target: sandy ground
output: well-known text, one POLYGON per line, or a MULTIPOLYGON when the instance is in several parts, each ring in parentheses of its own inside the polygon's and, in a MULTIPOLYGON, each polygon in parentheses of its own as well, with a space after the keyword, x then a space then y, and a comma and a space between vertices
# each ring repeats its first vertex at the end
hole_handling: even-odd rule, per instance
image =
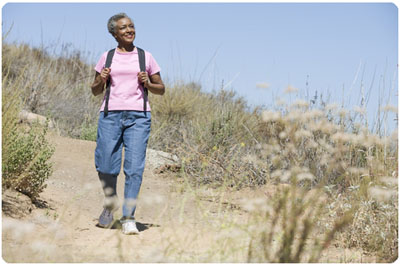
MULTIPOLYGON (((112 229, 103 229, 96 226, 98 217, 102 209, 103 193, 94 166, 94 142, 70 139, 51 134, 51 142, 57 147, 52 159, 54 166, 54 173, 47 182, 47 187, 40 197, 42 205, 32 205, 26 197, 12 192, 3 192, 2 237, 2 258, 8 262, 33 262, 37 263, 50 262, 93 262, 98 263, 135 262, 217 262, 221 261, 242 262, 246 261, 242 254, 226 256, 221 252, 218 256, 209 256, 221 236, 215 232, 221 230, 222 223, 214 221, 221 217, 238 223, 246 221, 246 215, 236 203, 243 196, 273 196, 270 189, 249 190, 227 195, 225 202, 215 200, 217 191, 203 188, 193 191, 186 189, 182 180, 155 174, 151 161, 147 163, 136 214, 140 235, 123 235, 117 221, 112 229)), ((330 249, 325 255, 326 262, 372 262, 371 257, 364 257, 361 251, 330 249)), ((124 177, 121 171, 118 183, 118 193, 122 203, 124 177)), ((122 215, 120 208, 113 217, 117 219, 122 215)))

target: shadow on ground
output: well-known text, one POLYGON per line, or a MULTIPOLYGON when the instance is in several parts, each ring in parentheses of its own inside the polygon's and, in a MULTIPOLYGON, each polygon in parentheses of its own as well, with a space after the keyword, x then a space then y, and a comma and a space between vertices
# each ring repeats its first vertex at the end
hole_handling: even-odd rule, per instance
MULTIPOLYGON (((141 232, 147 230, 152 227, 160 227, 160 225, 147 223, 136 222, 137 227, 140 233, 141 232)), ((109 229, 122 229, 122 223, 121 225, 120 220, 116 220, 109 229)), ((98 224, 96 224, 96 227, 101 228, 98 224)))

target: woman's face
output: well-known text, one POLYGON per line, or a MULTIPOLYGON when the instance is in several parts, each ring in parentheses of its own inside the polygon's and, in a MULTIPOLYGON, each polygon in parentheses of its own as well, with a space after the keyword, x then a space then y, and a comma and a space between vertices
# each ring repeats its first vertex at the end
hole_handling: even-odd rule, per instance
POLYGON ((133 22, 128 18, 122 18, 117 21, 116 26, 116 32, 114 36, 118 42, 119 43, 131 43, 134 41, 135 37, 135 30, 133 22))

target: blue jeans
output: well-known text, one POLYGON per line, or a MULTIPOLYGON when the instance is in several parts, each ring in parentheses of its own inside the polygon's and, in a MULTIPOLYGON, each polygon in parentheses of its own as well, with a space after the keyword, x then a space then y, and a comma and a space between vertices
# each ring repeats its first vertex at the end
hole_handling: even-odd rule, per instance
POLYGON ((110 111, 106 117, 104 117, 104 112, 100 112, 97 135, 97 144, 95 152, 95 164, 99 177, 102 182, 106 200, 112 196, 116 197, 116 187, 117 177, 120 172, 122 157, 122 147, 124 147, 124 162, 123 166, 125 177, 123 216, 122 220, 134 220, 134 215, 136 208, 136 202, 141 185, 145 163, 146 151, 151 125, 151 113, 140 111, 110 111))

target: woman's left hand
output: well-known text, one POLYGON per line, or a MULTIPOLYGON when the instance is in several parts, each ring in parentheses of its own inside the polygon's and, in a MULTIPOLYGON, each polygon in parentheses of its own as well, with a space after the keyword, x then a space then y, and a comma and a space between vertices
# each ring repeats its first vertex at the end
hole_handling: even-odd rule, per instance
POLYGON ((149 77, 147 72, 139 72, 138 74, 138 78, 139 82, 143 83, 143 85, 147 87, 147 86, 149 82, 149 77))

